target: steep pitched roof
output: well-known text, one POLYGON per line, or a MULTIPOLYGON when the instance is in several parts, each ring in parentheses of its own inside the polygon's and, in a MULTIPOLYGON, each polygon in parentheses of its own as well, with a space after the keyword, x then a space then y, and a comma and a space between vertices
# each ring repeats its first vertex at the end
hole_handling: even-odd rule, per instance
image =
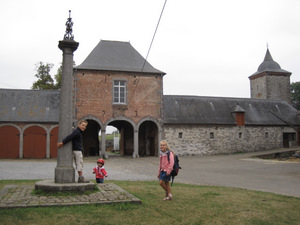
POLYGON ((96 70, 115 71, 136 72, 161 74, 164 75, 165 73, 155 68, 143 58, 141 54, 135 50, 129 42, 109 41, 101 40, 97 46, 93 50, 83 62, 83 63, 75 68, 79 69, 96 70))
POLYGON ((27 90, 5 89, 0 89, 0 121, 5 122, 39 122, 43 123, 48 122, 53 122, 57 123, 59 120, 59 111, 60 95, 60 91, 56 90, 27 90))
POLYGON ((234 112, 238 109, 239 112, 245 112, 245 125, 267 125, 280 126, 289 124, 300 125, 300 121, 297 115, 297 110, 284 101, 261 100, 257 99, 239 98, 211 97, 189 96, 163 95, 164 124, 188 124, 219 125, 235 125, 235 120, 232 114, 234 112))
POLYGON ((281 69, 280 65, 276 62, 273 59, 270 53, 269 49, 268 48, 264 59, 264 60, 259 66, 256 72, 249 77, 265 72, 274 72, 287 73, 291 74, 291 72, 281 69))

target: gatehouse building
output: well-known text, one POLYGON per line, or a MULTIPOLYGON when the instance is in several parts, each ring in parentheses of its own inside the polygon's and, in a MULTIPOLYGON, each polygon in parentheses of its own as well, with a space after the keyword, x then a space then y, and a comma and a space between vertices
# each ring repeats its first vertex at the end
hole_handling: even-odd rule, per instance
MULTIPOLYGON (((129 155, 135 158, 146 156, 155 156, 159 154, 159 144, 161 139, 167 139, 173 150, 180 155, 198 155, 229 154, 239 152, 259 151, 299 145, 299 135, 298 128, 300 124, 297 110, 291 106, 290 91, 290 79, 291 73, 281 68, 279 64, 274 61, 268 48, 263 62, 259 66, 256 72, 249 76, 251 94, 251 98, 238 98, 176 95, 163 95, 163 79, 166 73, 157 69, 141 56, 139 52, 128 42, 101 40, 98 44, 82 63, 74 68, 73 97, 72 101, 74 106, 73 115, 74 127, 81 120, 88 120, 88 126, 83 136, 84 148, 84 155, 101 155, 106 157, 106 131, 108 126, 114 126, 120 132, 120 155, 129 155)), ((0 158, 57 158, 56 144, 58 139, 59 107, 65 107, 59 103, 60 90, 34 90, 0 89, 0 158)))

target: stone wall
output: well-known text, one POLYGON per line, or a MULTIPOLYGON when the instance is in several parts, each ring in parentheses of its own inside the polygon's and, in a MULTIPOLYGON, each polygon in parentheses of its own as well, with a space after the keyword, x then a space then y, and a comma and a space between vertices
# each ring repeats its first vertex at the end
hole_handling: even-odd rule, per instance
POLYGON ((267 76, 267 99, 278 100, 283 100, 289 102, 287 103, 291 103, 290 88, 290 77, 288 76, 281 76, 269 75, 271 76, 267 76))
POLYGON ((227 154, 243 152, 250 152, 274 149, 282 147, 282 127, 248 126, 239 127, 237 126, 215 126, 169 125, 165 125, 164 129, 165 133, 165 138, 168 142, 171 149, 178 155, 204 155, 227 154))
POLYGON ((267 83, 266 76, 264 76, 254 79, 250 79, 251 98, 258 99, 267 99, 267 83))
POLYGON ((263 73, 255 78, 250 79, 251 97, 251 98, 260 99, 281 100, 286 101, 291 104, 290 89, 290 79, 289 75, 272 73, 272 74, 263 73))

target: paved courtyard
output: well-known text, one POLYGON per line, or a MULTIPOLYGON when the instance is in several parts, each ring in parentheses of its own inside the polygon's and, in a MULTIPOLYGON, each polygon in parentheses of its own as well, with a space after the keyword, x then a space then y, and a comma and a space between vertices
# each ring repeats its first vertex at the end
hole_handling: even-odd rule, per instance
MULTIPOLYGON (((189 184, 230 187, 269 192, 290 196, 300 197, 300 162, 293 162, 270 160, 265 160, 257 158, 253 158, 253 156, 270 153, 294 150, 299 150, 300 148, 288 149, 278 149, 269 151, 228 155, 204 156, 180 156, 180 164, 182 168, 179 174, 175 179, 175 189, 177 182, 189 184)), ((158 163, 158 157, 142 157, 137 159, 133 159, 129 156, 112 156, 106 160, 105 167, 109 175, 105 182, 106 184, 111 180, 126 180, 137 181, 135 180, 157 181, 158 163)), ((32 159, 0 159, 0 180, 22 180, 26 179, 30 180, 34 179, 39 180, 54 180, 54 171, 57 163, 56 159, 42 159, 38 160, 32 159)), ((86 157, 84 160, 84 175, 86 179, 94 180, 94 175, 91 170, 96 166, 96 161, 99 157, 86 157)))

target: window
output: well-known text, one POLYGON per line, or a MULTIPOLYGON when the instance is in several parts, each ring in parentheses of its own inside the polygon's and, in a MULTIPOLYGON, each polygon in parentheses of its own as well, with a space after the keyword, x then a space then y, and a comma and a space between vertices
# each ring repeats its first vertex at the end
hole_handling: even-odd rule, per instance
POLYGON ((212 132, 210 132, 210 138, 213 139, 214 137, 214 133, 212 132))
POLYGON ((242 132, 239 132, 239 138, 242 138, 242 132))
POLYGON ((126 102, 126 82, 124 81, 116 80, 114 81, 113 94, 113 103, 121 104, 125 104, 126 102))
POLYGON ((265 132, 265 138, 268 138, 269 134, 268 132, 265 132))
POLYGON ((183 137, 183 133, 181 132, 178 133, 178 138, 182 139, 183 137))

